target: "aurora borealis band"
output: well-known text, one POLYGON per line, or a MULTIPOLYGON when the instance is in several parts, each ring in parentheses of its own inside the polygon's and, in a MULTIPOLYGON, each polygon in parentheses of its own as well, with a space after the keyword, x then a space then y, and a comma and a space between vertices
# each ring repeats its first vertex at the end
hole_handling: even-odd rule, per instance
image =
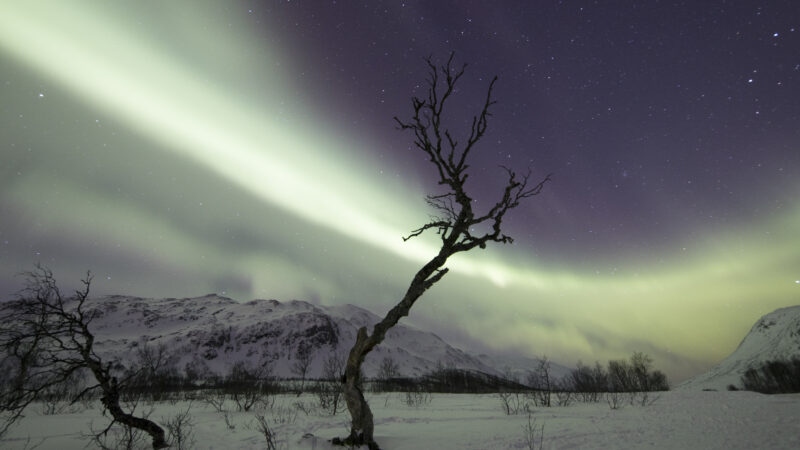
POLYGON ((800 300, 800 14, 791 1, 714 6, 627 2, 599 5, 589 2, 293 2, 31 2, 3 2, 0 16, 0 294, 9 298, 21 286, 18 274, 41 261, 66 285, 92 269, 95 292, 164 297, 189 297, 215 292, 244 301, 254 298, 299 299, 329 304, 354 303, 381 314, 399 299, 416 269, 437 250, 435 234, 404 242, 400 238, 429 219, 424 193, 436 191, 435 171, 391 118, 411 115, 410 95, 423 95, 426 55, 442 62, 451 51, 469 65, 451 109, 451 129, 462 133, 481 103, 489 78, 499 75, 489 132, 474 153, 470 183, 479 207, 495 200, 505 178, 498 165, 555 176, 543 193, 513 211, 505 226, 516 242, 453 257, 450 273, 418 302, 408 320, 467 348, 549 356, 563 365, 624 357, 635 350, 648 352, 674 381, 700 372, 731 352, 759 315, 800 300))

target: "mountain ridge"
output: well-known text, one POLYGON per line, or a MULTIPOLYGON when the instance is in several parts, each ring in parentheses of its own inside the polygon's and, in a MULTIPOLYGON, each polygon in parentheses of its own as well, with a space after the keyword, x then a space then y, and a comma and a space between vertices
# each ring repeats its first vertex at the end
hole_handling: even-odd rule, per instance
MULTIPOLYGON (((188 370, 208 376, 225 376, 235 362, 245 360, 254 363, 268 362, 274 376, 286 378, 296 376, 291 369, 300 345, 309 346, 312 359, 307 378, 321 377, 324 360, 332 354, 343 360, 355 340, 356 331, 363 326, 371 327, 382 318, 365 309, 351 304, 325 306, 298 300, 284 301, 257 299, 244 302, 216 294, 208 294, 200 297, 158 299, 116 295, 89 298, 85 306, 100 312, 90 328, 96 336, 96 349, 103 356, 115 359, 126 366, 132 363, 137 350, 144 344, 163 347, 170 362, 180 373, 188 370)), ((375 377, 383 357, 391 357, 399 367, 399 375, 414 377, 427 373, 439 366, 460 368, 496 375, 509 371, 524 379, 525 373, 536 369, 539 360, 531 358, 476 355, 449 344, 436 334, 400 322, 387 333, 386 340, 372 351, 365 360, 363 368, 366 376, 375 377)), ((567 368, 553 364, 553 376, 560 377, 569 372, 567 368)))
POLYGON ((741 377, 749 368, 756 368, 765 362, 773 360, 786 360, 794 358, 800 358, 800 304, 777 309, 763 316, 757 320, 734 351, 727 357, 708 371, 683 382, 676 388, 684 390, 725 390, 731 385, 741 389, 741 377))

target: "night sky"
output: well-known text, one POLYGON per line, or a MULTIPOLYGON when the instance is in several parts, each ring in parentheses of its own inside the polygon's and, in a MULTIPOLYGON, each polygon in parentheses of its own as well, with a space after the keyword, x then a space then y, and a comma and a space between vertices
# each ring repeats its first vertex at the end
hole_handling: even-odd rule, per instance
POLYGON ((68 288, 88 269, 95 273, 94 292, 184 298, 216 292, 245 302, 253 298, 298 299, 325 304, 354 303, 382 314, 401 298, 414 272, 438 250, 436 234, 405 242, 400 238, 430 219, 424 195, 437 192, 436 171, 392 117, 410 118, 412 95, 425 96, 426 56, 441 64, 454 51, 456 64, 469 64, 451 103, 446 125, 464 141, 473 115, 479 112, 491 77, 498 75, 489 130, 473 154, 469 187, 480 210, 496 201, 506 178, 500 164, 539 178, 554 173, 544 192, 511 212, 505 229, 516 242, 454 256, 450 273, 418 302, 408 320, 468 349, 543 355, 567 365, 648 352, 674 382, 700 372, 730 353, 760 315, 800 301, 800 9, 794 1, 666 2, 654 1, 500 1, 338 1, 188 2, 3 2, 0 15, 0 294, 9 299, 23 284, 18 274, 41 261, 68 288))

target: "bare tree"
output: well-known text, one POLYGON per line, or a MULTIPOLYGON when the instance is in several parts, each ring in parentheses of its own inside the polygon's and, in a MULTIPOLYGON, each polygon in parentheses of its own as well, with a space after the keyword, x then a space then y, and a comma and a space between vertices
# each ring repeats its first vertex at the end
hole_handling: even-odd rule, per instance
POLYGON ((21 417, 24 409, 56 386, 71 381, 77 373, 87 370, 94 376, 96 383, 86 387, 74 396, 73 402, 95 391, 102 392, 101 402, 114 419, 102 433, 107 431, 117 422, 127 427, 142 430, 151 436, 153 449, 167 448, 164 430, 154 422, 125 411, 120 405, 121 384, 111 371, 111 363, 104 362, 94 349, 94 336, 89 329, 92 320, 100 314, 99 310, 89 308, 86 304, 92 279, 90 272, 82 281, 82 288, 76 291, 69 297, 62 295, 50 270, 37 264, 34 271, 26 273, 26 286, 20 293, 18 299, 3 305, 0 321, 3 325, 0 332, 0 367, 11 372, 9 378, 12 384, 3 389, 0 404, 3 422, 0 426, 0 434, 21 417))
POLYGON ((482 109, 472 120, 471 130, 462 146, 442 123, 445 106, 453 93, 458 81, 464 73, 466 65, 456 68, 452 65, 453 53, 444 66, 437 67, 430 59, 426 60, 429 69, 427 98, 412 97, 413 116, 407 120, 395 119, 401 130, 413 132, 415 145, 426 155, 437 171, 439 184, 445 188, 445 192, 426 196, 427 203, 437 211, 438 215, 402 239, 407 240, 432 229, 441 237, 441 246, 437 254, 416 273, 403 297, 369 333, 365 326, 358 330, 356 340, 348 356, 343 380, 343 392, 352 420, 349 436, 344 439, 334 439, 335 443, 347 445, 366 445, 371 449, 379 448, 373 437, 374 426, 372 413, 360 388, 360 369, 367 354, 384 340, 386 334, 402 317, 407 316, 412 306, 424 293, 447 274, 449 268, 443 267, 450 256, 477 248, 484 249, 489 242, 510 243, 514 240, 502 232, 502 224, 508 212, 518 206, 522 200, 540 194, 549 176, 534 185, 529 184, 530 172, 521 177, 509 168, 503 168, 507 176, 507 181, 498 201, 483 213, 475 212, 473 199, 466 189, 469 168, 468 159, 487 130, 490 107, 496 102, 492 98, 492 92, 497 76, 490 82, 482 109))
POLYGON ((171 447, 176 450, 187 450, 195 448, 196 442, 193 431, 195 423, 190 412, 191 405, 185 410, 180 411, 171 417, 167 418, 162 418, 162 422, 164 423, 169 433, 171 447))
POLYGON ((298 398, 303 393, 305 380, 308 372, 309 367, 312 361, 311 346, 304 341, 301 341, 297 349, 295 356, 295 360, 291 367, 291 372, 300 377, 301 381, 299 389, 297 393, 298 398))
POLYGON ((273 382, 272 370, 267 359, 263 359, 254 365, 244 361, 238 361, 231 367, 230 372, 224 381, 225 390, 233 401, 239 411, 246 412, 258 404, 268 407, 274 403, 274 394, 276 389, 273 382))
POLYGON ((133 362, 125 372, 125 381, 122 391, 122 398, 126 401, 136 399, 143 396, 153 401, 160 401, 166 399, 170 390, 177 388, 179 376, 173 362, 169 359, 167 347, 162 343, 153 346, 144 340, 141 344, 137 344, 137 348, 135 352, 133 362))
POLYGON ((535 372, 530 373, 527 380, 529 385, 534 388, 533 396, 536 406, 551 407, 551 395, 554 385, 551 374, 551 363, 546 355, 543 355, 539 361, 535 372))
POLYGON ((631 367, 627 361, 623 359, 624 360, 610 360, 608 363, 608 370, 609 390, 613 392, 633 392, 636 390, 635 381, 631 367))
POLYGON ((316 388, 317 395, 320 406, 323 410, 331 413, 331 415, 335 415, 339 409, 342 391, 339 381, 343 375, 344 365, 342 358, 337 354, 332 354, 325 359, 323 363, 322 379, 318 381, 316 388))
POLYGON ((391 388, 392 380, 400 376, 399 367, 398 363, 390 356, 385 356, 381 361, 378 371, 377 377, 378 381, 378 388, 383 391, 387 391, 391 388))

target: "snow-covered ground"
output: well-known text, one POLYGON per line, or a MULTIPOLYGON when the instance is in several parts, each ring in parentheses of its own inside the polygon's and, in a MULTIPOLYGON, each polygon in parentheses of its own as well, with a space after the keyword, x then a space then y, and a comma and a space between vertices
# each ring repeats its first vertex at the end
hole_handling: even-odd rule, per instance
MULTIPOLYGON (((575 403, 566 407, 534 408, 533 417, 538 425, 544 425, 543 449, 579 448, 584 449, 800 449, 800 394, 770 396, 749 392, 700 392, 674 391, 661 394, 656 402, 648 406, 632 406, 627 403, 619 410, 611 410, 605 401, 598 403, 575 403)), ((528 449, 524 429, 529 420, 526 414, 504 415, 499 397, 492 395, 434 394, 430 403, 420 407, 406 406, 403 394, 370 394, 370 404, 375 415, 376 439, 383 449, 528 449)), ((229 419, 233 428, 227 426, 222 414, 203 402, 156 403, 151 417, 159 422, 189 408, 193 424, 194 449, 265 449, 265 439, 257 430, 255 412, 230 412, 229 419)), ((30 448, 37 444, 39 449, 66 450, 88 448, 86 435, 91 427, 100 430, 107 422, 98 407, 68 414, 42 415, 38 405, 31 409, 21 423, 13 428, 0 443, 2 449, 30 448)), ((277 437, 279 449, 329 449, 328 439, 347 434, 347 412, 331 416, 316 410, 307 415, 294 406, 297 401, 309 406, 315 402, 314 396, 278 396, 271 411, 263 411, 277 437)))

